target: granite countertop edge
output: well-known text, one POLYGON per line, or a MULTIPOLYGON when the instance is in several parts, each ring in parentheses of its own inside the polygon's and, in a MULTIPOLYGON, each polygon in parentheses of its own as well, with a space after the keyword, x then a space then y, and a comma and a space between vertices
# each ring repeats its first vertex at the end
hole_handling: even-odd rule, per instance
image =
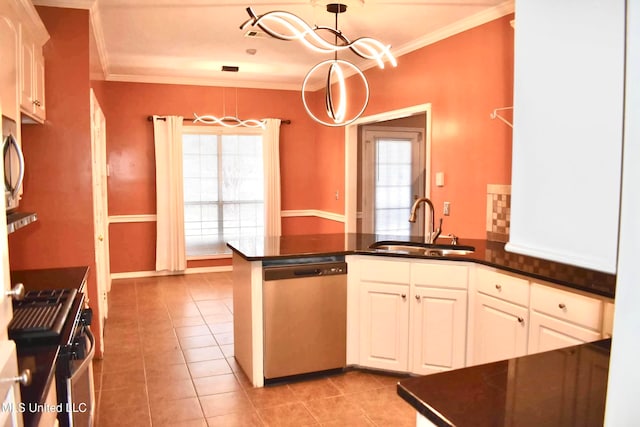
MULTIPOLYGON (((226 245, 234 252, 247 261, 275 262, 291 258, 310 259, 316 257, 324 257, 354 255, 437 260, 444 261, 470 262, 484 265, 512 273, 609 298, 615 298, 615 275, 518 254, 507 252, 504 248, 504 243, 480 239, 460 239, 460 245, 468 245, 476 247, 476 252, 466 255, 440 256, 424 256, 398 252, 376 252, 369 248, 370 243, 385 240, 395 240, 386 236, 378 236, 353 233, 352 246, 326 249, 321 246, 306 248, 302 245, 300 251, 292 250, 293 245, 287 247, 288 252, 282 252, 254 249, 259 246, 253 241, 245 248, 241 242, 230 242, 226 245), (536 270, 555 270, 554 274, 544 274, 536 270), (528 271, 520 266, 535 266, 528 271), (487 259, 490 250, 495 259, 487 259), (589 278, 591 275, 598 279, 589 278)), ((306 238, 322 241, 323 235, 310 235, 280 236, 279 239, 287 243, 291 240, 301 241, 306 238)), ((336 235, 326 235, 325 239, 334 239, 339 245, 340 239, 336 239, 336 235)), ((407 241, 415 241, 415 238, 403 238, 407 241)))
MULTIPOLYGON (((572 351, 596 351, 608 360, 612 339, 609 338, 563 348, 482 364, 434 374, 415 377, 406 380, 402 380, 397 383, 396 390, 397 394, 409 404, 420 414, 439 427, 451 427, 457 425, 445 415, 447 410, 453 408, 453 416, 459 420, 461 415, 459 408, 443 402, 441 398, 436 398, 440 410, 435 409, 432 405, 426 402, 427 390, 435 389, 440 390, 447 389, 447 395, 461 396, 465 394, 459 389, 461 382, 457 380, 452 380, 455 385, 451 385, 451 375, 464 375, 476 378, 482 378, 483 383, 480 387, 484 387, 493 392, 499 392, 496 383, 492 382, 493 374, 497 367, 504 367, 502 371, 507 372, 506 366, 514 362, 517 363, 521 361, 530 364, 530 372, 537 372, 532 366, 536 365, 541 366, 547 362, 555 353, 572 351), (461 374, 466 372, 475 372, 475 375, 461 374)), ((587 368, 581 369, 577 366, 575 375, 580 375, 580 371, 584 371, 588 377, 590 370, 587 368)), ((576 399, 587 399, 588 395, 584 393, 576 393, 576 399)), ((606 380, 600 386, 606 397, 606 380)), ((501 417, 497 416, 492 425, 501 417)), ((527 381, 523 377, 520 381, 527 381)), ((473 384, 477 387, 477 380, 473 384)))

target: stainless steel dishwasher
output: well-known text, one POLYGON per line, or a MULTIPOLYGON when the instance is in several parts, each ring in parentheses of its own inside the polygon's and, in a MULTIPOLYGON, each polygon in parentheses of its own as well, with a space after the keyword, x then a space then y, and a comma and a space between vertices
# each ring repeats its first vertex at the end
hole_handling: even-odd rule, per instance
POLYGON ((265 380, 343 368, 346 364, 346 340, 347 264, 343 262, 323 262, 308 264, 295 264, 280 266, 264 267, 263 287, 264 339, 264 374, 265 380))

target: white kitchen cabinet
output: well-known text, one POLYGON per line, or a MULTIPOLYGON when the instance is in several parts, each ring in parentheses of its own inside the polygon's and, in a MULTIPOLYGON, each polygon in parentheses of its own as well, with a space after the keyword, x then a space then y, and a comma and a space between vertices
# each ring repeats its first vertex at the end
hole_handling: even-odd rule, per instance
POLYGON ((527 354, 527 342, 528 308, 478 292, 475 296, 475 306, 473 324, 473 361, 474 365, 522 356, 527 354))
POLYGON ((533 283, 531 287, 530 325, 528 350, 529 354, 595 341, 601 338, 602 332, 602 323, 603 303, 601 299, 566 291, 549 286, 533 283))
POLYGON ((23 25, 21 29, 20 86, 20 107, 22 112, 35 121, 42 123, 46 118, 45 105, 44 70, 44 59, 42 53, 42 45, 34 41, 30 34, 29 30, 23 25))
POLYGON ((44 91, 44 61, 41 48, 50 37, 35 8, 30 0, 5 0, 0 3, 0 50, 3 60, 0 66, 0 99, 3 104, 4 115, 11 118, 17 122, 21 122, 20 111, 39 123, 45 119, 44 91))
POLYGON ((585 343, 595 341, 601 338, 602 333, 585 328, 533 311, 532 310, 530 318, 530 325, 528 349, 529 354, 552 350, 585 343))
POLYGON ((412 264, 411 276, 410 339, 411 357, 411 373, 422 375, 465 367, 467 317, 467 301, 468 267, 451 263, 423 263, 417 262, 412 264))
POLYGON ((364 367, 419 374, 428 374, 465 366, 467 309, 468 266, 455 263, 417 260, 368 258, 350 261, 350 274, 357 275, 359 320, 358 324, 359 352, 357 364, 364 367))
POLYGON ((10 5, 3 2, 0 8, 0 52, 2 52, 2 60, 0 63, 0 100, 4 116, 17 121, 18 111, 17 83, 18 63, 19 35, 15 20, 11 13, 10 5))
POLYGON ((349 266, 349 272, 358 278, 356 283, 358 299, 358 357, 357 364, 366 367, 403 372, 408 372, 409 346, 409 298, 410 264, 407 259, 395 259, 375 257, 360 257, 357 263, 351 262, 349 266))
POLYGON ((369 282, 360 284, 360 364, 366 367, 404 372, 408 371, 409 314, 408 298, 409 294, 409 286, 405 285, 369 282))
POLYGON ((512 194, 510 240, 505 248, 509 251, 610 273, 616 273, 621 172, 624 88, 625 42, 625 0, 568 2, 553 0, 518 0, 515 5, 514 108, 512 163, 512 194))
POLYGON ((524 279, 500 272, 493 268, 478 265, 475 269, 470 290, 469 345, 467 365, 472 365, 490 362, 520 356, 527 353, 527 345, 529 314, 529 282, 524 279))

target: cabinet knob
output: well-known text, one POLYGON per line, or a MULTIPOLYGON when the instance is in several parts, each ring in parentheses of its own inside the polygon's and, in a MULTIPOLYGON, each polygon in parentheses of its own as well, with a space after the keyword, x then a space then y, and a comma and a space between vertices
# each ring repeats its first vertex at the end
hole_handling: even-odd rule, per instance
POLYGON ((22 283, 18 283, 10 290, 5 292, 5 296, 13 298, 15 300, 19 301, 23 299, 24 298, 25 290, 24 286, 22 283))
POLYGON ((524 318, 523 318, 519 316, 520 317, 517 317, 518 322, 521 324, 525 323, 524 322, 524 318))
POLYGON ((566 308, 566 304, 562 303, 561 302, 558 306, 560 309, 565 310, 566 308))
POLYGON ((415 299, 419 301, 421 298, 421 296, 419 295, 415 295, 415 299))
POLYGON ((0 379, 0 382, 17 382, 25 386, 27 386, 31 384, 32 379, 32 375, 30 369, 24 369, 20 375, 19 376, 0 379))
POLYGON ((406 294, 402 293, 404 294, 401 294, 401 296, 403 300, 406 299, 406 294))
POLYGON ((499 291, 503 290, 502 289, 502 285, 500 284, 495 284, 495 288, 499 291))

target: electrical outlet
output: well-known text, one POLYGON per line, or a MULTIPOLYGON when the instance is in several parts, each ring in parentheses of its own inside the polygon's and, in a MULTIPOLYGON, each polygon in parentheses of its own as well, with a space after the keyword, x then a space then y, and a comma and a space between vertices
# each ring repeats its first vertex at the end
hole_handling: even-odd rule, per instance
POLYGON ((449 216, 450 214, 450 202, 444 202, 444 206, 443 211, 444 216, 449 216))

